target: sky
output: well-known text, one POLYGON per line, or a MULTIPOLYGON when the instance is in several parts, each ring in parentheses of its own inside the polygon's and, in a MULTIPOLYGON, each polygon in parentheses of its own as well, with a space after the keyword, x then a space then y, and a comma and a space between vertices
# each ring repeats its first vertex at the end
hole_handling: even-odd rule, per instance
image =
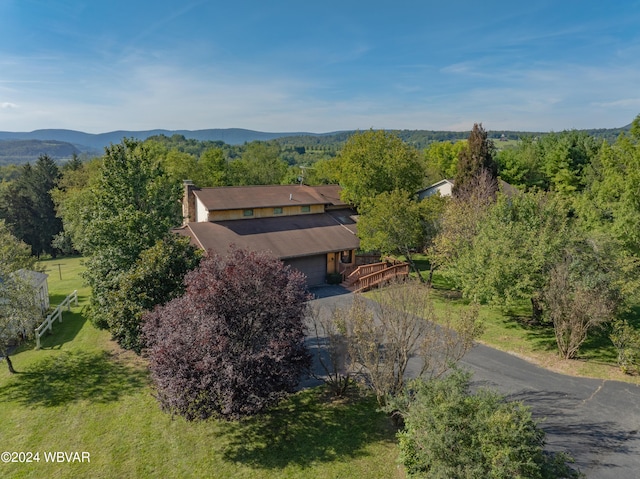
POLYGON ((18 132, 61 127, 95 134, 117 130, 243 128, 269 132, 325 132, 374 129, 470 130, 477 121, 487 130, 558 131, 570 129, 615 128, 627 125, 640 113, 640 0, 562 0, 408 1, 348 0, 296 1, 210 0, 0 0, 0 130, 18 132))

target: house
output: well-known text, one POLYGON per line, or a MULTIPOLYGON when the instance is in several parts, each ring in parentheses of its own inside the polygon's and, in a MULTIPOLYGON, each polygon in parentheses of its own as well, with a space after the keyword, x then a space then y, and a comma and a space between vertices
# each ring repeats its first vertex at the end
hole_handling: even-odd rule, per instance
MULTIPOLYGON (((417 192, 419 201, 438 193, 444 197, 452 196, 452 193, 454 184, 453 180, 444 179, 427 187, 417 192)), ((499 190, 507 196, 514 196, 519 191, 514 186, 502 180, 498 180, 499 190)))
POLYGON ((283 185, 198 188, 188 180, 184 184, 183 208, 184 224, 176 232, 191 238, 192 243, 206 251, 226 254, 232 246, 258 251, 269 251, 285 263, 306 274, 308 286, 323 284, 328 274, 341 273, 355 264, 355 254, 360 245, 356 232, 356 213, 340 199, 341 188, 336 185, 311 186, 303 185, 283 185))
POLYGON ((37 299, 37 302, 40 306, 43 316, 50 307, 48 285, 47 280, 49 276, 45 273, 29 270, 21 269, 12 274, 20 276, 23 279, 29 282, 32 286, 37 299))
POLYGON ((442 196, 451 196, 454 184, 452 180, 444 179, 428 187, 423 189, 418 192, 418 199, 422 200, 425 198, 439 193, 441 197, 442 196))

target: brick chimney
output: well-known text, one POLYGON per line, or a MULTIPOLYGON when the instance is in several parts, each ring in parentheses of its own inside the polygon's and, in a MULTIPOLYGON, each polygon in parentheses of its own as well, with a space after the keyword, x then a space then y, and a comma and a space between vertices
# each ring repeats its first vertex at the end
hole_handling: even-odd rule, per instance
POLYGON ((197 189, 192 180, 183 180, 184 191, 182 203, 183 217, 183 224, 187 225, 186 224, 190 222, 194 222, 196 220, 195 201, 195 196, 192 192, 197 189))

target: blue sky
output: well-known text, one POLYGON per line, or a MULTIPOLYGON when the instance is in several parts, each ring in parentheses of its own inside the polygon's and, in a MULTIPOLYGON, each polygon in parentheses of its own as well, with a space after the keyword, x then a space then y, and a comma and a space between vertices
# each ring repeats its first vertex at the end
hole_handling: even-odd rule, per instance
POLYGON ((0 131, 28 131, 44 128, 66 128, 95 133, 117 130, 243 128, 274 132, 321 132, 372 128, 405 129, 469 130, 476 121, 489 130, 558 131, 575 128, 610 128, 628 125, 640 112, 640 1, 565 0, 495 1, 350 1, 150 0, 0 0, 0 131))

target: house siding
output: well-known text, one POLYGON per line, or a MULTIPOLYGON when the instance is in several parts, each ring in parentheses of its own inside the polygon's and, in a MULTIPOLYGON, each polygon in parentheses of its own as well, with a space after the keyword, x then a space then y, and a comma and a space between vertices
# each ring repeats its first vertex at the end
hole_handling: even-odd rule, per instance
POLYGON ((310 212, 302 212, 302 205, 288 206, 282 206, 282 214, 274 214, 274 207, 260 208, 252 208, 253 212, 253 216, 245 216, 244 213, 245 209, 233 209, 217 211, 216 210, 208 211, 208 221, 220 221, 250 219, 274 217, 291 216, 305 214, 315 214, 324 212, 324 205, 318 204, 314 205, 310 205, 310 212))

